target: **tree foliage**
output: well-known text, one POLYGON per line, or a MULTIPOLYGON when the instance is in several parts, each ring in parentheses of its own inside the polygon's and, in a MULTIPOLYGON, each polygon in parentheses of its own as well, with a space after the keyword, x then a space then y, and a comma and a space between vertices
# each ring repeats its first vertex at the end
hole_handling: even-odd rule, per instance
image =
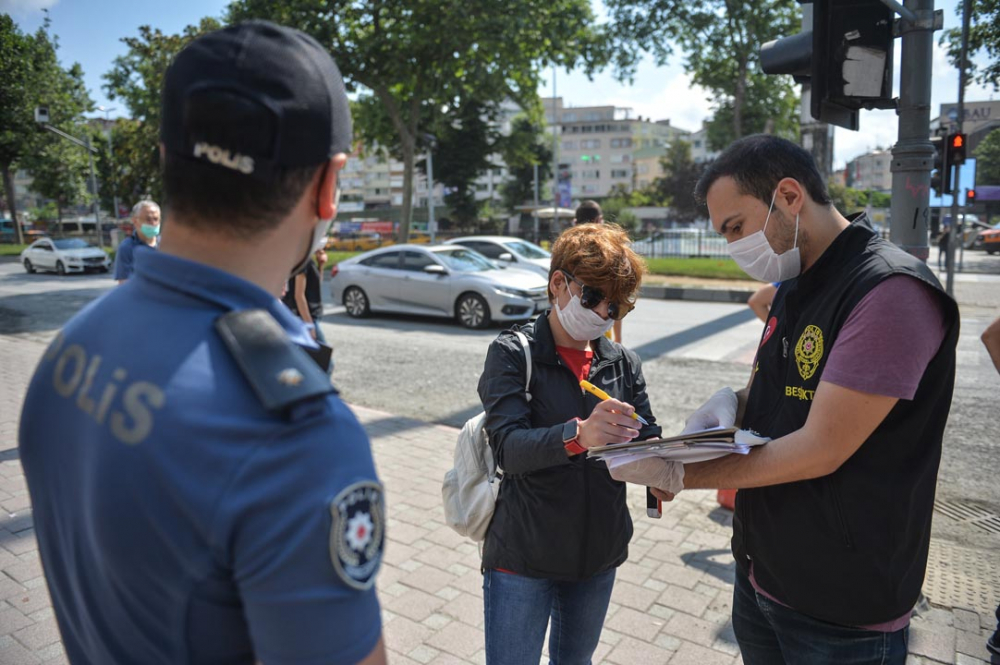
POLYGON ((695 184, 705 168, 705 164, 696 164, 691 157, 691 143, 677 137, 670 145, 667 152, 660 161, 664 176, 655 179, 650 188, 650 194, 658 204, 670 207, 674 219, 688 223, 706 215, 704 208, 697 203, 694 194, 695 184))
POLYGON ((1000 185, 1000 129, 994 129, 981 141, 974 152, 976 159, 976 185, 1000 185))
POLYGON ((683 52, 686 69, 695 84, 708 89, 715 106, 715 114, 709 125, 709 143, 713 149, 720 150, 736 139, 754 133, 765 132, 794 137, 798 128, 797 95, 790 78, 764 75, 759 67, 759 48, 764 42, 798 32, 799 16, 795 0, 606 0, 606 5, 616 23, 621 48, 637 48, 651 52, 662 65, 673 55, 673 43, 683 52))
MULTIPOLYGON (((968 0, 972 3, 967 64, 967 80, 974 80, 983 85, 992 85, 994 90, 1000 90, 1000 0, 968 0), (985 54, 987 63, 980 67, 970 59, 978 54, 985 54)), ((940 43, 947 48, 949 57, 954 67, 958 68, 961 51, 961 27, 946 30, 940 37, 940 43)), ((957 2, 958 15, 962 16, 962 2, 957 2)))
POLYGON ((552 177, 552 148, 544 132, 543 122, 540 111, 535 107, 530 109, 512 120, 511 133, 500 141, 500 153, 511 177, 502 187, 503 204, 506 209, 512 211, 516 208, 534 200, 535 180, 535 166, 538 166, 539 197, 544 184, 552 177))
MULTIPOLYGON (((595 24, 589 0, 508 0, 500 4, 491 0, 445 0, 438 2, 403 0, 236 0, 229 7, 229 20, 263 18, 301 29, 314 37, 333 54, 349 88, 365 87, 381 102, 394 132, 405 169, 401 239, 408 238, 412 207, 413 173, 419 139, 433 125, 442 108, 460 107, 470 99, 495 108, 507 98, 521 104, 537 93, 540 68, 554 64, 569 69, 582 62, 588 72, 608 61, 606 36, 595 24)), ((390 145, 387 135, 368 135, 368 123, 358 123, 366 142, 390 145)))
MULTIPOLYGON (((42 27, 32 35, 23 34, 8 14, 0 14, 0 169, 3 179, 6 204, 13 218, 17 219, 12 174, 20 167, 26 168, 40 178, 39 186, 46 190, 42 195, 63 194, 73 192, 73 183, 79 179, 79 160, 72 150, 83 152, 80 148, 55 135, 42 130, 34 120, 34 109, 39 106, 48 107, 52 125, 70 133, 77 132, 80 115, 93 107, 82 81, 83 75, 81 68, 75 64, 68 69, 62 67, 57 58, 58 42, 49 35, 50 21, 46 19, 42 27), (61 158, 66 159, 62 169, 58 168, 61 158)), ((15 223, 18 241, 23 242, 21 226, 15 223)))
POLYGON ((434 179, 446 188, 445 202, 451 210, 454 222, 461 226, 469 225, 477 220, 480 211, 476 198, 475 181, 491 167, 490 157, 495 151, 499 133, 494 123, 495 118, 489 107, 473 100, 463 103, 446 122, 442 122, 434 129, 435 143, 433 150, 434 179))
MULTIPOLYGON (((127 205, 146 196, 158 201, 162 198, 162 185, 159 173, 159 139, 161 94, 165 73, 174 56, 195 37, 220 28, 221 24, 216 19, 204 18, 197 26, 189 25, 180 34, 170 35, 147 25, 139 27, 138 36, 126 37, 121 40, 128 48, 127 53, 116 58, 112 69, 104 75, 105 82, 104 88, 110 99, 122 101, 128 110, 131 120, 118 120, 112 132, 114 156, 113 163, 103 146, 98 161, 102 182, 116 183, 118 193, 127 205)), ((113 188, 105 186, 102 197, 107 204, 111 198, 104 195, 113 188)))
POLYGON ((878 208, 889 208, 891 204, 891 194, 870 190, 861 190, 833 183, 828 186, 828 192, 835 208, 845 214, 857 212, 867 207, 878 208))

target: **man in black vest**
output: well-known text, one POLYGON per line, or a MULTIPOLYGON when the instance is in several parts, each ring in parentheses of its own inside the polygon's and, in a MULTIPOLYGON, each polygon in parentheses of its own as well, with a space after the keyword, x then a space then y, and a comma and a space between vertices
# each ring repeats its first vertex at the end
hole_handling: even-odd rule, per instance
MULTIPOLYGON (((778 137, 757 135, 733 143, 703 174, 695 193, 707 203, 714 228, 726 238, 731 255, 748 274, 761 281, 782 283, 770 310, 748 386, 737 393, 726 387, 689 418, 686 430, 737 425, 773 439, 747 455, 733 455, 684 467, 683 488, 738 488, 732 545, 738 567, 733 612, 734 628, 746 665, 781 663, 902 663, 906 660, 908 621, 924 578, 937 473, 954 382, 958 310, 925 264, 876 236, 863 213, 846 219, 834 208, 812 157, 799 146, 778 137)), ((678 486, 654 491, 668 501, 678 486)))

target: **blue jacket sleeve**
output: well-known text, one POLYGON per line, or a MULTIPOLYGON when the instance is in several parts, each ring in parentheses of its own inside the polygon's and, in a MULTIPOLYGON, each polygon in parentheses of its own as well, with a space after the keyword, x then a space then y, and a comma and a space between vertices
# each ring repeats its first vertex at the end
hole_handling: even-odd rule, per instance
POLYGON ((130 240, 120 244, 116 253, 114 275, 114 280, 124 280, 130 277, 134 267, 134 248, 130 240))

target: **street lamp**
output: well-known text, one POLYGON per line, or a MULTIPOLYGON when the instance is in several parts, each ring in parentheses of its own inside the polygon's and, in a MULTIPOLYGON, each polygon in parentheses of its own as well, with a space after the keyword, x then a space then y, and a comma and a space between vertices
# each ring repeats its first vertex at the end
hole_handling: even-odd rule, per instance
POLYGON ((434 206, 434 191, 433 162, 432 157, 433 151, 437 144, 437 138, 433 135, 429 133, 424 133, 423 136, 428 145, 427 159, 428 173, 428 229, 431 244, 435 244, 436 228, 436 224, 434 206))
POLYGON ((97 234, 98 246, 103 249, 103 237, 99 209, 99 198, 95 173, 93 155, 97 150, 92 146, 89 133, 86 137, 86 141, 81 140, 66 133, 48 124, 50 120, 48 107, 35 107, 35 119, 43 129, 50 131, 66 139, 88 151, 91 185, 94 197, 94 204, 95 226, 97 234))
POLYGON ((117 223, 120 212, 118 196, 117 195, 117 177, 113 153, 113 149, 112 130, 110 126, 110 120, 109 116, 110 112, 116 110, 116 107, 107 108, 103 106, 98 106, 97 109, 105 113, 106 125, 108 130, 107 135, 109 150, 109 157, 111 168, 113 193, 114 213, 115 222, 117 223))

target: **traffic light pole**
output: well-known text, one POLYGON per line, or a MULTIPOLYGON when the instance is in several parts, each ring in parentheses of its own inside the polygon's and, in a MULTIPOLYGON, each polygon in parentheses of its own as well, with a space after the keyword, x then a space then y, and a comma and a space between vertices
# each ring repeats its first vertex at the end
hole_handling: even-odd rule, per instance
POLYGON ((899 117, 898 140, 892 151, 892 189, 890 239, 907 252, 924 261, 929 257, 928 234, 929 225, 930 177, 935 150, 929 139, 932 64, 933 56, 933 32, 940 27, 940 20, 934 10, 934 0, 906 0, 904 8, 913 14, 902 18, 898 22, 901 37, 899 117))
MULTIPOLYGON (((964 229, 959 229, 958 214, 960 189, 960 178, 961 164, 955 164, 954 173, 952 200, 950 233, 947 254, 947 268, 946 289, 949 295, 954 295, 954 280, 956 239, 961 243, 964 250, 964 229)), ((957 126, 956 133, 963 134, 964 110, 965 76, 971 8, 971 0, 963 0, 963 9, 962 38, 959 65, 959 83, 956 122, 957 126)), ((964 228, 964 219, 961 225, 964 228)))

